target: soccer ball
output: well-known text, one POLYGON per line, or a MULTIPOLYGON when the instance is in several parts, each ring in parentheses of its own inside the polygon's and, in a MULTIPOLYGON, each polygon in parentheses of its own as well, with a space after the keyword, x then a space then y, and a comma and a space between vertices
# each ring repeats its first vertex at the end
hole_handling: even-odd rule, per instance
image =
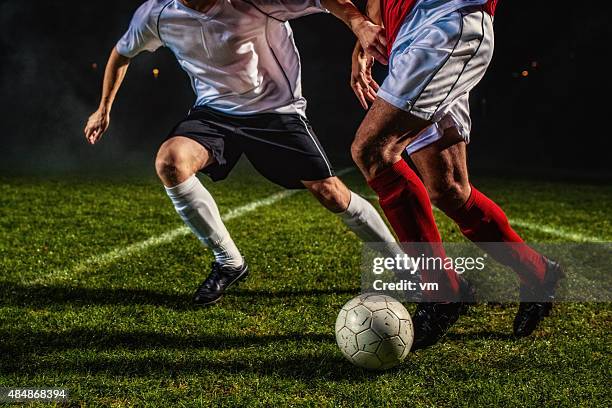
POLYGON ((389 296, 377 294, 363 294, 347 302, 342 308, 336 320, 335 330, 337 343, 344 356, 355 365, 368 369, 387 369, 397 365, 404 360, 411 348, 414 336, 411 316, 401 303, 389 296))

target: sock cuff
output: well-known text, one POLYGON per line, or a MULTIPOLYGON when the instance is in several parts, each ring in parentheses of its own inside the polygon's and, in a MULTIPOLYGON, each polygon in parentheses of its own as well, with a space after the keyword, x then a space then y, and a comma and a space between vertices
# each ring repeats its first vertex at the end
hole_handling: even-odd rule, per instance
POLYGON ((407 176, 411 176, 414 172, 404 160, 401 159, 389 168, 386 168, 368 182, 370 186, 381 198, 388 195, 399 189, 403 188, 403 183, 400 182, 407 176))
POLYGON ((167 193, 170 197, 179 197, 184 196, 188 194, 193 191, 199 181, 195 175, 193 175, 183 182, 173 187, 168 187, 164 186, 167 193))
POLYGON ((462 218, 462 216, 469 212, 473 207, 475 203, 477 194, 480 194, 471 183, 470 185, 471 189, 469 197, 463 205, 453 211, 448 212, 447 215, 452 219, 462 218))
POLYGON ((467 210, 469 210, 475 205, 477 200, 482 196, 482 193, 478 190, 470 183, 470 194, 466 203, 461 207, 467 210))
POLYGON ((360 213, 360 201, 364 199, 357 194, 350 190, 350 201, 348 206, 346 210, 337 214, 342 218, 348 220, 353 218, 360 213))
POLYGON ((455 221, 462 231, 467 228, 470 228, 477 224, 481 221, 483 214, 476 204, 478 197, 483 195, 470 184, 471 188, 471 192, 466 202, 460 207, 453 211, 447 212, 446 215, 454 221, 455 221))

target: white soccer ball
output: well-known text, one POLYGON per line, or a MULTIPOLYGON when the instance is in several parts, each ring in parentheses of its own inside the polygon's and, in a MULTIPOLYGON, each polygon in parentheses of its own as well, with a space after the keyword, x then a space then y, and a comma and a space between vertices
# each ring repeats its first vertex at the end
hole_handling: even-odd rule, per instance
POLYGON ((355 365, 368 369, 387 369, 397 365, 405 359, 411 348, 414 336, 411 318, 409 313, 401 303, 389 296, 377 294, 363 294, 346 303, 342 308, 336 320, 335 330, 337 343, 344 356, 355 365))

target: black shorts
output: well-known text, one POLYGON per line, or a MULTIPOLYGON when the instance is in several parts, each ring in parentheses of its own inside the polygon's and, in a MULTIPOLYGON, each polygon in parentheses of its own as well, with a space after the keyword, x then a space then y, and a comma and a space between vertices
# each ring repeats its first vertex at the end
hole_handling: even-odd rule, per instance
POLYGON ((240 116, 227 114, 205 107, 195 107, 189 112, 188 116, 173 129, 166 140, 176 136, 185 136, 199 143, 211 152, 217 162, 200 170, 214 181, 226 178, 243 153, 262 176, 273 182, 286 188, 303 188, 301 181, 311 181, 324 179, 334 176, 334 172, 328 159, 306 118, 298 114, 282 114, 268 113, 240 116))

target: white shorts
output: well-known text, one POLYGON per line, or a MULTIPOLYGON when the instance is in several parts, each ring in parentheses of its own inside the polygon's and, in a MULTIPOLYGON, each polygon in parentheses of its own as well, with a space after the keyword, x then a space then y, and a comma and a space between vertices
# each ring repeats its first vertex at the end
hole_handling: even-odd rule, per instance
POLYGON ((400 30, 392 49, 389 61, 389 74, 378 92, 378 96, 389 103, 418 117, 433 122, 433 125, 425 129, 407 148, 407 153, 411 154, 440 139, 445 129, 455 127, 464 140, 469 144, 471 125, 469 103, 469 93, 484 76, 492 57, 494 47, 493 18, 484 11, 482 6, 475 6, 452 11, 438 17, 434 10, 418 10, 407 17, 400 30))

